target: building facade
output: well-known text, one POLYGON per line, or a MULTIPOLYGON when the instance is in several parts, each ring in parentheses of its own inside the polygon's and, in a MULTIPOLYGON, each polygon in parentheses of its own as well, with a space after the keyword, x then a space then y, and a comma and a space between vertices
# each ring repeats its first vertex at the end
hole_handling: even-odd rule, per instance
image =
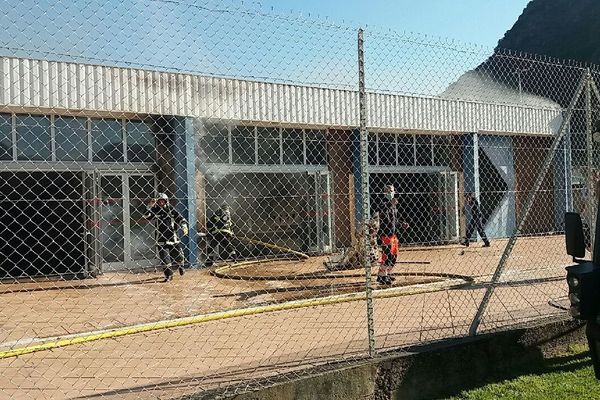
MULTIPOLYGON (((207 217, 225 202, 231 206, 236 235, 314 254, 326 253, 350 246, 362 208, 358 121, 358 95, 355 91, 20 58, 0 58, 0 229, 2 235, 0 276, 7 277, 42 275, 85 275, 125 269, 150 267, 157 264, 153 243, 153 225, 141 217, 150 199, 158 192, 166 192, 191 224, 190 236, 184 240, 189 265, 201 265, 205 246, 197 233, 205 231, 207 217)), ((400 210, 412 227, 402 240, 407 243, 430 245, 457 241, 464 231, 462 192, 474 192, 480 199, 490 237, 510 236, 522 207, 524 194, 562 121, 561 109, 372 93, 367 94, 369 137, 367 171, 370 202, 376 201, 386 183, 393 183, 399 190, 400 210), (533 145, 540 150, 533 158, 527 149, 533 145)), ((561 157, 544 186, 547 198, 533 211, 537 216, 527 229, 532 232, 550 232, 560 227, 559 213, 569 205, 569 164, 561 157)), ((248 257, 255 249, 245 249, 248 257)))

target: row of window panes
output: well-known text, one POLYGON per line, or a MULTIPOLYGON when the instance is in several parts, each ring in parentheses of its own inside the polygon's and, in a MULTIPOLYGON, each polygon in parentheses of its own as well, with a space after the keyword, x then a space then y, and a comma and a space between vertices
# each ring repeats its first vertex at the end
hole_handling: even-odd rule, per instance
POLYGON ((154 136, 147 124, 141 121, 114 119, 101 119, 60 116, 44 116, 24 114, 0 114, 0 160, 67 161, 122 162, 151 162, 154 158, 154 136))
POLYGON ((368 161, 369 165, 392 166, 449 166, 451 150, 450 140, 449 136, 413 135, 386 133, 369 133, 368 161))
POLYGON ((569 144, 572 150, 586 150, 588 145, 587 136, 588 135, 584 132, 570 132, 569 140, 569 144))
POLYGON ((230 126, 216 123, 208 126, 207 132, 203 137, 200 144, 204 158, 209 163, 216 163, 250 165, 277 165, 281 164, 288 165, 325 165, 327 161, 326 156, 326 141, 324 131, 318 130, 278 128, 274 127, 230 126))

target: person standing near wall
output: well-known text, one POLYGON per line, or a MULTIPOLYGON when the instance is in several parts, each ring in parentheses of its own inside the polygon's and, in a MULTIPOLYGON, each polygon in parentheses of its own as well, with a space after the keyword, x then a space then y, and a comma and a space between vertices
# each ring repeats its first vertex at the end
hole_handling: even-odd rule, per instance
POLYGON ((468 247, 470 243, 471 237, 476 230, 481 237, 484 243, 483 247, 490 247, 490 242, 486 235, 484 228, 483 222, 483 218, 481 213, 480 206, 476 198, 473 193, 465 193, 465 202, 469 207, 471 211, 471 218, 468 224, 466 235, 463 241, 461 241, 461 245, 468 247))
POLYGON ((208 257, 205 265, 209 267, 213 265, 215 259, 219 260, 224 251, 229 259, 236 259, 236 253, 232 243, 233 235, 231 215, 229 205, 225 203, 209 218, 207 226, 209 237, 209 242, 208 257))
POLYGON ((184 236, 188 234, 188 226, 187 222, 179 212, 169 204, 169 199, 167 195, 163 193, 159 193, 158 198, 153 201, 144 217, 149 220, 156 221, 156 243, 160 259, 165 277, 164 282, 170 282, 173 278, 173 267, 176 266, 180 275, 184 275, 185 271, 183 266, 185 258, 177 232, 180 227, 184 236))
POLYGON ((384 285, 391 285, 395 278, 391 276, 391 272, 397 260, 399 245, 399 241, 398 236, 401 229, 408 229, 409 225, 405 222, 400 221, 397 208, 398 201, 396 197, 395 189, 393 185, 386 185, 384 188, 384 198, 375 208, 374 218, 378 218, 379 222, 378 243, 381 247, 381 254, 379 270, 377 276, 377 282, 384 285))

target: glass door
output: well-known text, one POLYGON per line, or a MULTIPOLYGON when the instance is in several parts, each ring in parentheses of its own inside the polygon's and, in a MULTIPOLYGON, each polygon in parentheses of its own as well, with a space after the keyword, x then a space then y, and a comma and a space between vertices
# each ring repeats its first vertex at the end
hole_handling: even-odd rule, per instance
POLYGON ((100 234, 100 203, 97 192, 99 187, 97 182, 98 176, 95 172, 87 173, 83 172, 83 179, 84 219, 85 252, 86 262, 86 270, 90 275, 95 277, 100 271, 101 264, 99 252, 100 246, 99 242, 100 234))
POLYGON ((438 178, 438 202, 440 234, 442 241, 454 241, 459 239, 459 221, 458 198, 458 176, 456 172, 440 172, 438 178))
POLYGON ((135 269, 156 266, 155 239, 154 223, 143 218, 148 203, 155 193, 155 177, 151 174, 99 174, 95 177, 87 178, 96 183, 92 185, 93 200, 89 201, 88 212, 87 233, 91 236, 87 243, 88 260, 101 268, 103 272, 110 271, 135 269))
POLYGON ((329 187, 329 175, 326 170, 310 174, 314 177, 314 182, 310 182, 314 187, 312 195, 308 197, 308 214, 310 219, 309 224, 310 228, 309 235, 309 249, 311 252, 322 253, 331 251, 331 229, 332 225, 331 216, 331 205, 329 187))
POLYGON ((125 219, 124 200, 124 181, 122 175, 101 175, 99 181, 99 199, 100 205, 99 218, 100 252, 103 271, 124 268, 125 256, 125 228, 124 223, 125 219))
POLYGON ((331 235, 332 227, 332 213, 331 207, 329 174, 326 172, 321 172, 317 174, 316 184, 317 202, 317 225, 319 228, 317 231, 317 235, 320 251, 326 253, 330 252, 332 239, 331 235))
POLYGON ((129 222, 128 226, 129 236, 129 252, 128 257, 132 264, 142 267, 155 264, 156 259, 155 240, 155 226, 153 222, 142 217, 147 212, 147 205, 150 199, 154 197, 155 189, 155 177, 152 175, 130 175, 128 178, 128 192, 129 222))

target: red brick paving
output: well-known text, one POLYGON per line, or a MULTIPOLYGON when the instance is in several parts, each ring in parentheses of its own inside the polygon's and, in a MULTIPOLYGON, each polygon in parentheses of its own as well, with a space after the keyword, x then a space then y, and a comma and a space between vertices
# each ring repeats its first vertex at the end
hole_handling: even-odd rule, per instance
MULTIPOLYGON (((92 342, 0 360, 3 378, 0 384, 0 398, 47 399, 74 398, 165 398, 227 384, 296 370, 343 357, 361 356, 367 353, 366 304, 362 301, 242 317, 92 342)), ((228 281, 216 278, 203 271, 192 271, 168 285, 147 281, 153 274, 109 274, 97 280, 0 285, 0 294, 4 306, 0 314, 0 342, 12 342, 24 339, 82 332, 246 306, 278 298, 274 294, 264 293, 265 289, 294 283, 228 281), (254 290, 259 291, 255 297, 247 294, 254 290)), ((396 272, 440 272, 470 275, 476 278, 474 286, 431 293, 374 300, 376 344, 380 350, 451 337, 465 336, 485 289, 480 283, 488 281, 501 254, 503 243, 497 242, 489 249, 469 248, 463 256, 458 248, 404 251, 400 261, 431 261, 431 264, 397 264, 396 272)), ((558 237, 519 240, 502 280, 506 282, 497 288, 480 327, 485 330, 565 313, 547 303, 551 299, 559 299, 565 296, 564 267, 570 260, 564 254, 564 238, 558 237)))

